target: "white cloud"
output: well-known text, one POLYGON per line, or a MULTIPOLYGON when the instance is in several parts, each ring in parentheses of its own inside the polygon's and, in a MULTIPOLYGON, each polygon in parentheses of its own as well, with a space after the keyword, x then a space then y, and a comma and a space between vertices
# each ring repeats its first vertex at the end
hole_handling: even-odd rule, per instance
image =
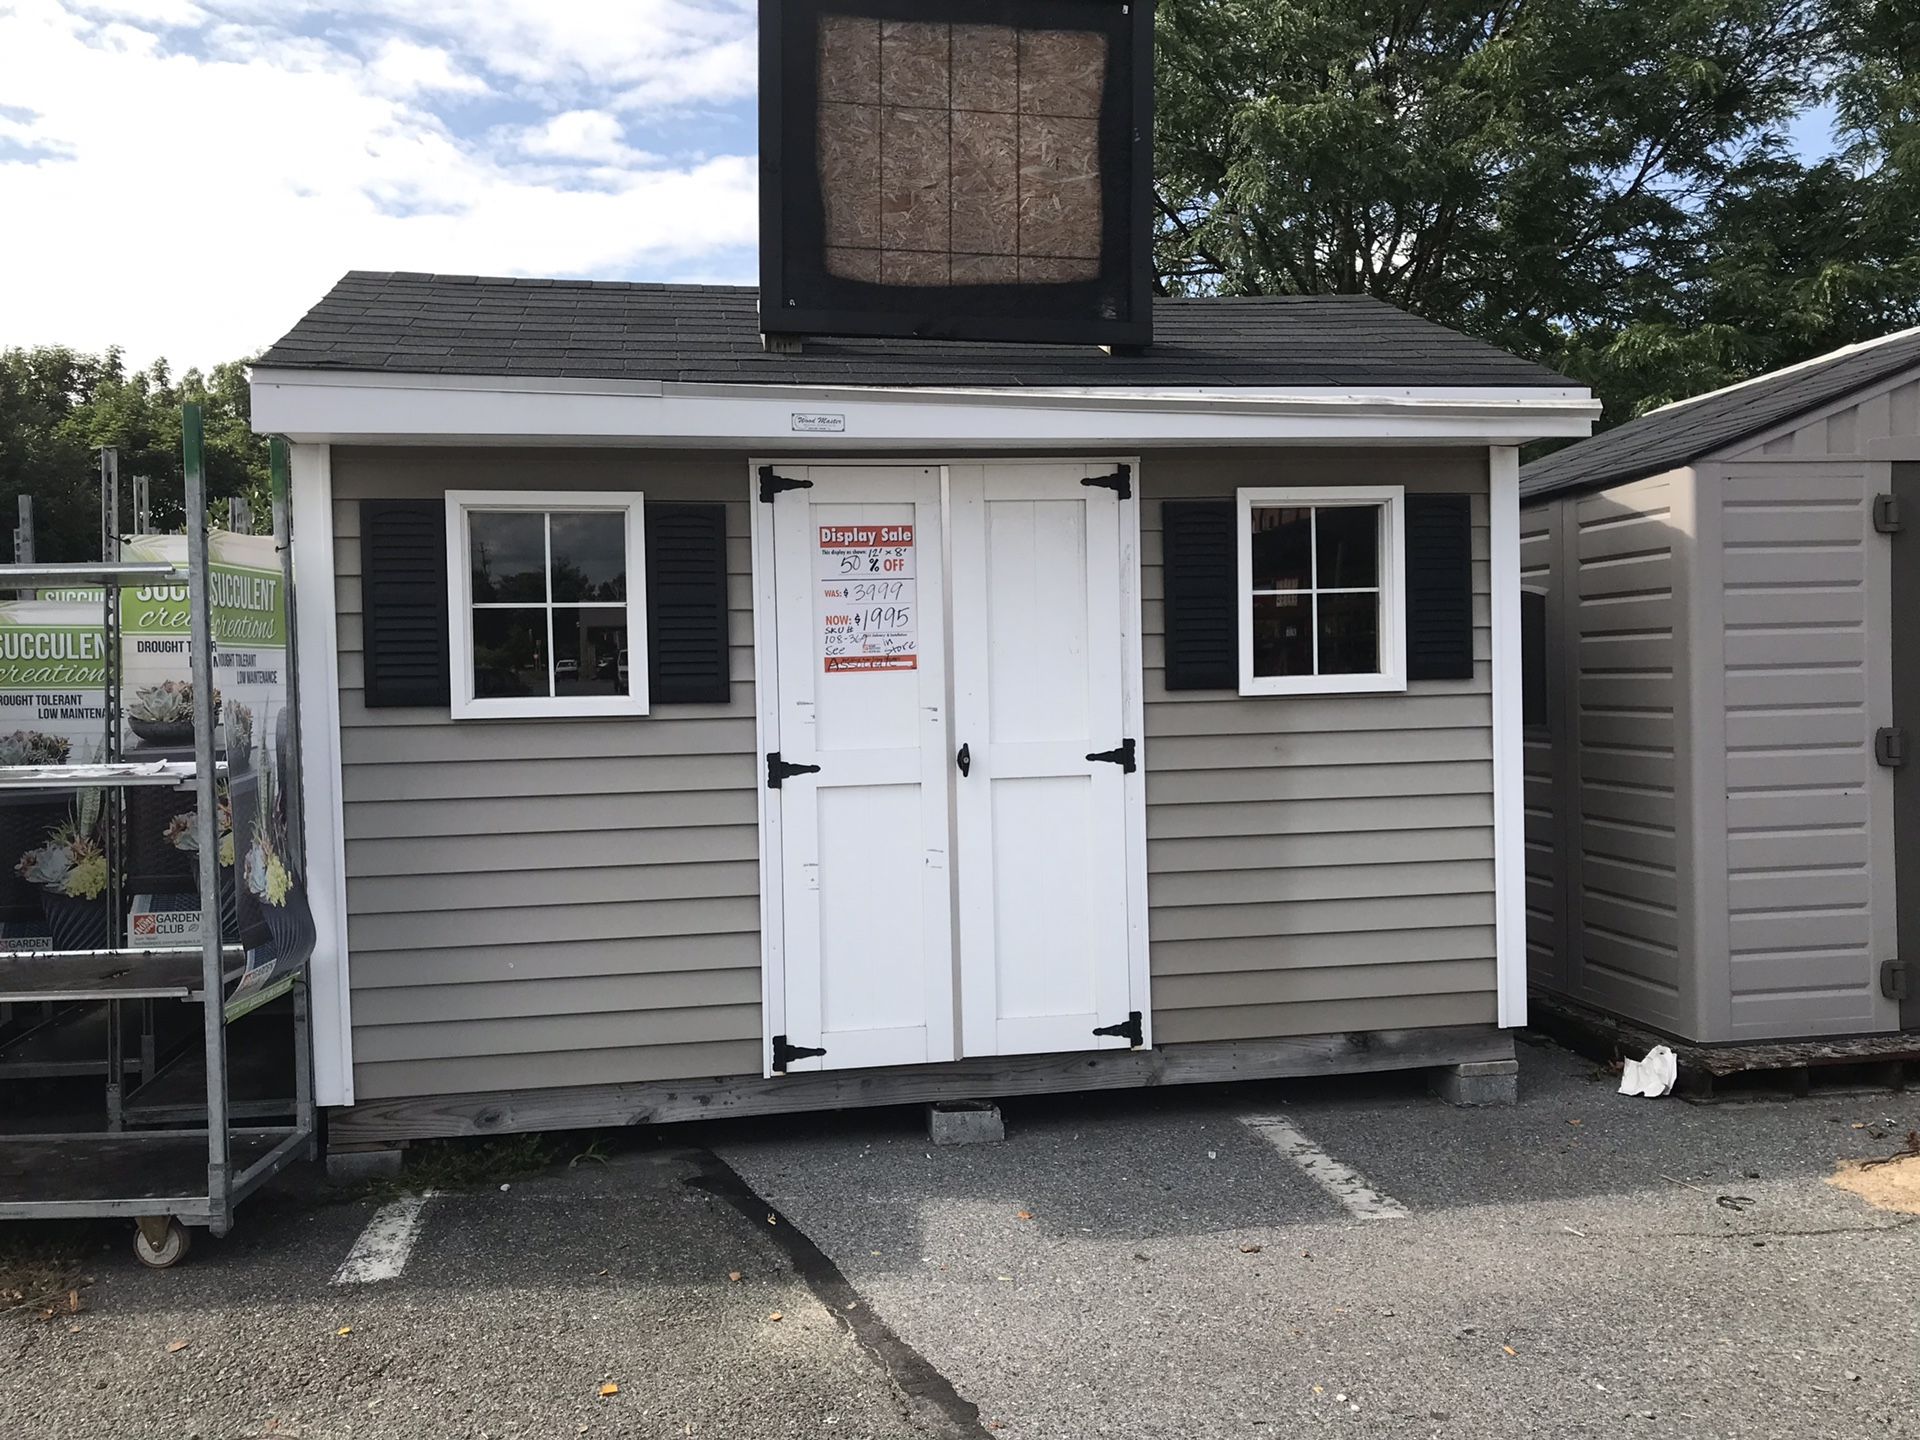
POLYGON ((399 27, 429 35, 473 69, 488 72, 558 106, 571 106, 583 97, 607 91, 626 96, 634 108, 733 101, 752 94, 756 72, 752 43, 756 0, 429 0, 222 0, 221 12, 260 24, 286 26, 301 17, 322 19, 328 27, 350 33, 378 27, 399 27))
POLYGON ((428 94, 481 96, 491 93, 488 84, 478 76, 459 68, 447 50, 390 37, 382 41, 368 64, 369 77, 377 93, 401 97, 428 94))
POLYGON ((86 15, 128 20, 147 25, 182 27, 196 25, 206 20, 206 11, 190 0, 80 0, 73 8, 86 15))
MULTIPOLYGON (((596 13, 591 30, 556 19, 547 27, 585 56, 595 35, 615 50, 620 78, 592 90, 592 104, 567 107, 510 133, 461 134, 461 108, 500 82, 499 55, 478 63, 469 42, 513 22, 523 41, 536 33, 535 6, 510 0, 485 17, 433 0, 407 12, 460 9, 468 33, 416 24, 411 36, 379 33, 376 11, 401 9, 396 0, 340 0, 361 15, 352 37, 278 34, 231 3, 190 54, 176 35, 38 0, 0 6, 0 53, 9 56, 0 156, 0 212, 10 216, 7 263, 0 271, 0 345, 59 341, 91 349, 118 342, 136 364, 163 353, 180 365, 212 363, 269 344, 347 268, 652 278, 713 269, 715 255, 753 245, 756 166, 751 154, 662 159, 627 143, 634 119, 615 113, 616 86, 667 85, 643 55, 688 57, 698 49, 690 5, 644 3, 623 51, 611 43, 620 6, 553 6, 596 13)), ((730 61, 679 92, 676 104, 719 93, 730 61)), ((537 62, 552 81, 564 68, 558 49, 537 62)))
POLYGON ((655 70, 636 84, 622 91, 618 102, 623 109, 646 111, 662 107, 731 98, 752 92, 757 71, 757 48, 753 35, 731 38, 688 56, 684 63, 655 70))
POLYGON ((551 117, 542 124, 523 132, 518 139, 519 149, 527 155, 553 159, 595 161, 611 164, 644 163, 651 159, 627 144, 625 126, 618 116, 603 110, 571 110, 551 117))

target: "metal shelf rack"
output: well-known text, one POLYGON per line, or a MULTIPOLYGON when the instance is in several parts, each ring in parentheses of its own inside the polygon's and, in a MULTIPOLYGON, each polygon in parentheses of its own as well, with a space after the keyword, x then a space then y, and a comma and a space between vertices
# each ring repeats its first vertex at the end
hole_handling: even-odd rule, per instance
MULTIPOLYGON (((184 573, 166 564, 0 565, 0 589, 98 583, 104 594, 108 742, 103 764, 0 768, 0 786, 105 787, 114 798, 106 808, 113 946, 81 951, 36 951, 0 957, 0 1003, 103 1002, 107 1016, 109 1131, 0 1136, 0 1220, 124 1216, 136 1219, 135 1253, 148 1265, 170 1266, 187 1253, 187 1224, 225 1234, 237 1204, 289 1163, 316 1150, 307 979, 304 965, 291 972, 295 1092, 292 1125, 235 1127, 231 1122, 227 1045, 226 986, 245 967, 245 951, 224 941, 218 919, 219 851, 212 632, 204 478, 195 413, 185 416, 189 563, 184 573), (155 582, 187 585, 189 605, 195 730, 193 762, 124 763, 120 759, 120 586, 155 582), (135 948, 125 944, 125 907, 120 893, 119 792, 127 786, 191 786, 196 800, 202 943, 197 947, 135 948), (198 1003, 203 1015, 205 1124, 194 1129, 120 1130, 117 1093, 124 1077, 120 1009, 128 1001, 198 1003)), ((286 564, 285 506, 276 506, 276 534, 286 564)), ((117 553, 110 520, 108 554, 117 553)))

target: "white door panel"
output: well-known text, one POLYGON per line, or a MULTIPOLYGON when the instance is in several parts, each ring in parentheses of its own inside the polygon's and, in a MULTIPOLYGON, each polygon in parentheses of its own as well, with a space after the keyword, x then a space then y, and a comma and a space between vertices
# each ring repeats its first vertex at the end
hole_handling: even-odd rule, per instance
POLYGON ((954 1058, 951 910, 948 871, 948 746, 940 473, 936 467, 781 467, 780 475, 812 482, 773 499, 778 695, 776 734, 782 763, 820 768, 784 779, 779 787, 785 1034, 792 1047, 826 1053, 789 1061, 788 1070, 910 1064, 954 1058))
POLYGON ((1120 499, 1112 489, 1083 485, 1100 467, 1025 463, 951 466, 949 480, 954 603, 955 743, 968 746, 971 771, 955 780, 961 972, 962 1054, 976 1055, 1124 1048, 1129 1039, 1092 1033, 1125 1022, 1134 1008, 1130 989, 1126 772, 1121 765, 1090 757, 1119 749, 1127 733, 1120 499))

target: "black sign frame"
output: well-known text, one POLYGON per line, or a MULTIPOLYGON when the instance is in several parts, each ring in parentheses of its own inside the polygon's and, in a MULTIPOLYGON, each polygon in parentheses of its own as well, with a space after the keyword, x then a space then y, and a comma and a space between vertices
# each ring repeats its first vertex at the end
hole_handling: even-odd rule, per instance
POLYGON ((862 336, 1092 344, 1135 350, 1151 343, 1152 205, 1153 0, 760 0, 760 121, 761 329, 770 336, 862 336), (823 13, 891 20, 1097 30, 1107 36, 1107 79, 1099 118, 1103 229, 1099 278, 1064 283, 893 286, 834 276, 825 267, 825 211, 819 182, 817 36, 823 13))

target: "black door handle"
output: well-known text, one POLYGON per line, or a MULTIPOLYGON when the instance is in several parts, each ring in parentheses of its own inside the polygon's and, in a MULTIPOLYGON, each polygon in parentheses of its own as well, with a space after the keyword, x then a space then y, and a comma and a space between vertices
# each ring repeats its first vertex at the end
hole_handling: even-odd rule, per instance
POLYGON ((968 744, 963 743, 956 755, 956 762, 960 773, 964 777, 970 774, 971 759, 970 748, 968 744))

